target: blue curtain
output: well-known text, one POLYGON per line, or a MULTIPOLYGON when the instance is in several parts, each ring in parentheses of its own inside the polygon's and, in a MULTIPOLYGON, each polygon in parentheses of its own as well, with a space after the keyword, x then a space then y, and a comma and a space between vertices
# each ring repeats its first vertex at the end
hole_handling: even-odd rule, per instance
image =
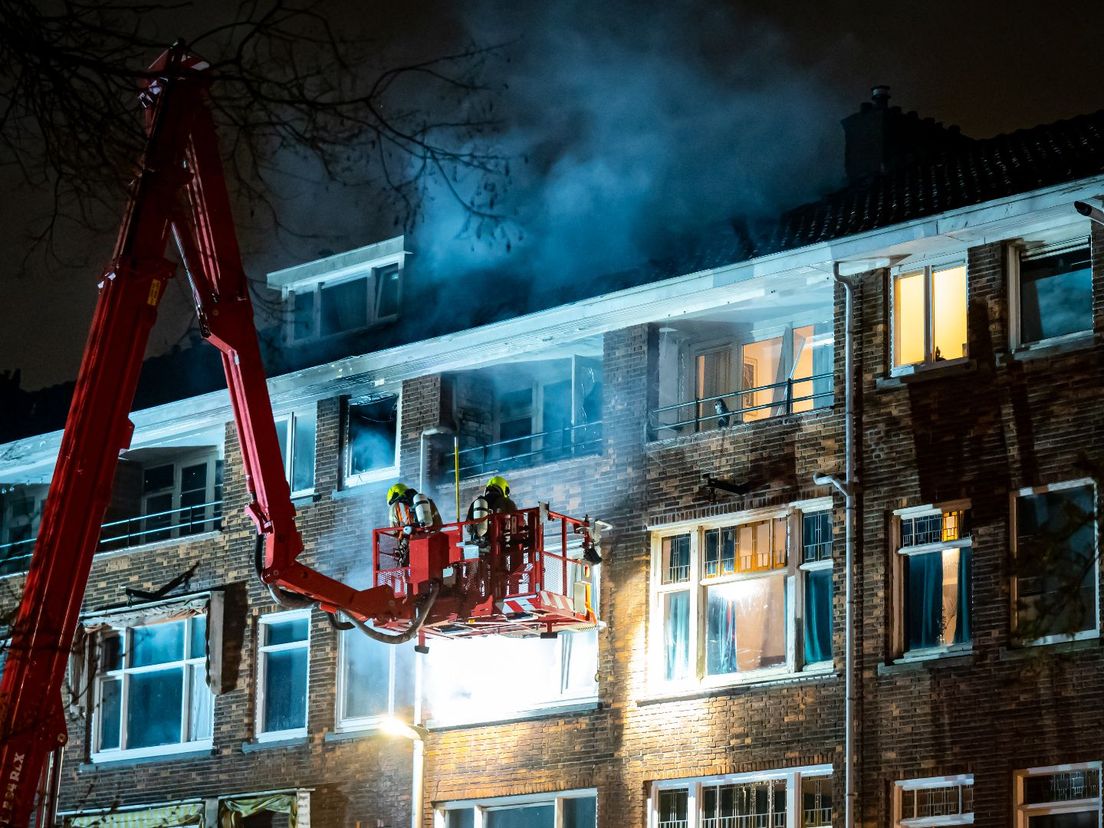
POLYGON ((971 614, 972 600, 971 561, 971 547, 966 547, 959 550, 958 578, 959 582, 958 599, 958 623, 955 638, 955 644, 971 642, 971 614))
POLYGON ((665 677, 669 680, 684 678, 688 675, 689 663, 689 592, 671 593, 667 598, 664 636, 665 646, 665 677))
POLYGON ((719 587, 714 587, 708 590, 707 608, 707 674, 714 675, 738 672, 736 616, 737 609, 735 600, 726 597, 726 589, 719 587))
POLYGON ((907 556, 906 581, 907 626, 906 635, 909 650, 940 646, 942 619, 942 556, 940 552, 907 556))
MULTIPOLYGON (((833 388, 834 348, 829 343, 812 348, 813 359, 812 370, 814 375, 829 374, 829 376, 813 381, 813 408, 826 407, 833 404, 832 392, 833 388)), ((814 332, 818 335, 831 328, 830 323, 826 325, 817 325, 814 332)))
POLYGON ((804 644, 804 661, 810 663, 832 660, 832 569, 823 569, 806 573, 805 587, 804 644))

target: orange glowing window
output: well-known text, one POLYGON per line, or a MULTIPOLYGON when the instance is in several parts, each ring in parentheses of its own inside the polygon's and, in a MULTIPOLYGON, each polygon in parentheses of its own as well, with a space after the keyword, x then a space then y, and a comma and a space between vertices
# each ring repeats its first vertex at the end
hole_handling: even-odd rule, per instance
POLYGON ((967 278, 965 264, 956 264, 937 268, 927 267, 921 270, 897 275, 893 281, 893 366, 902 366, 961 358, 967 355, 967 278))

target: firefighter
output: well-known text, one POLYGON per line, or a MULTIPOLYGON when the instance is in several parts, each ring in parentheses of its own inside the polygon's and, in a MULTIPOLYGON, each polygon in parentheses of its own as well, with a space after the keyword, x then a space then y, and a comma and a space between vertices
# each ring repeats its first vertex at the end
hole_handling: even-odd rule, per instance
POLYGON ((395 527, 404 527, 434 530, 441 528, 443 522, 437 507, 430 497, 400 482, 391 486, 387 494, 387 501, 390 508, 390 526, 395 527))
POLYGON ((470 505, 467 514, 469 539, 474 543, 484 545, 489 524, 486 519, 488 515, 495 513, 505 513, 517 511, 517 506, 509 496, 510 488, 505 478, 496 475, 489 479, 482 494, 475 498, 470 505))

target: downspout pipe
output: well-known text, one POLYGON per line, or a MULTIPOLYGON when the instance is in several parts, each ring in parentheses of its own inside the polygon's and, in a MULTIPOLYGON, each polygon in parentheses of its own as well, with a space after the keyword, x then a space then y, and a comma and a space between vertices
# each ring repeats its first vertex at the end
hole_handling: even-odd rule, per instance
POLYGON ((845 642, 844 661, 845 683, 845 743, 844 747, 845 801, 845 828, 854 828, 857 802, 855 731, 855 715, 856 701, 854 681, 855 633, 854 545, 857 478, 855 463, 854 423, 855 417, 854 394, 854 290, 862 274, 843 275, 840 263, 836 261, 833 268, 833 279, 843 285, 845 294, 844 327, 844 376, 845 472, 843 481, 834 476, 818 474, 812 479, 816 485, 833 485, 845 498, 845 642))

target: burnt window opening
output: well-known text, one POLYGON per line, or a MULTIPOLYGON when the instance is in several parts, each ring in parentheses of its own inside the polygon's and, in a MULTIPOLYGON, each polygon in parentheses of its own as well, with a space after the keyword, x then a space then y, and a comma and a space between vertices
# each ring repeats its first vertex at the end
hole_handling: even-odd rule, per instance
POLYGON ((399 408, 399 397, 393 393, 375 397, 357 400, 350 400, 347 406, 346 427, 346 454, 345 483, 355 484, 384 471, 392 469, 397 463, 396 454, 399 408))

